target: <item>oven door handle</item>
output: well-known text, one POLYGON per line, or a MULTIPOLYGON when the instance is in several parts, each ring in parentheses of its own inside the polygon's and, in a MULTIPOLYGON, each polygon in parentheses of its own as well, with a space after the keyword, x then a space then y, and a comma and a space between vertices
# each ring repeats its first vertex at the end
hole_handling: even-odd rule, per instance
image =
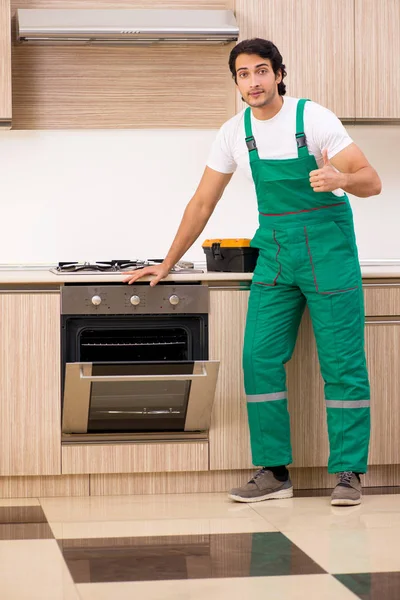
POLYGON ((105 382, 148 381, 165 381, 198 380, 196 379, 207 377, 208 373, 204 365, 202 365, 200 374, 185 374, 163 375, 134 375, 118 376, 120 375, 112 376, 89 376, 84 374, 84 368, 80 366, 80 379, 83 380, 93 382, 105 382))

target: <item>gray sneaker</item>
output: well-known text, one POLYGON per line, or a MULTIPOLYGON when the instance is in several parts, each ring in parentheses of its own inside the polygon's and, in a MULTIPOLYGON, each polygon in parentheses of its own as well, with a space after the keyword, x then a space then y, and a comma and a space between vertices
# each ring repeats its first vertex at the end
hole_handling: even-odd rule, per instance
POLYGON ((251 502, 258 502, 271 499, 281 499, 293 497, 293 487, 289 476, 285 482, 277 480, 271 470, 260 469, 248 483, 240 488, 232 489, 227 496, 234 501, 250 503, 251 502))
POLYGON ((338 506, 349 506, 361 504, 362 492, 362 486, 356 474, 351 471, 337 473, 337 484, 331 496, 331 505, 338 506))

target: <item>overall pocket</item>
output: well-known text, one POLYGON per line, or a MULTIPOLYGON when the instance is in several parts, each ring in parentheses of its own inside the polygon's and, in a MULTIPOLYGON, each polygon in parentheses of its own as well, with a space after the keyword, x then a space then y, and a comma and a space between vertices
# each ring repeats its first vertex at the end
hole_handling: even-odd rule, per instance
POLYGON ((360 274, 357 249, 352 224, 343 223, 339 225, 334 220, 316 225, 304 227, 305 239, 313 278, 316 291, 321 294, 327 294, 345 292, 358 288, 360 284, 360 274))
POLYGON ((275 286, 281 273, 281 264, 279 260, 279 256, 281 251, 281 247, 275 230, 271 230, 259 229, 251 242, 251 246, 259 248, 259 254, 253 276, 252 284, 263 286, 275 286))

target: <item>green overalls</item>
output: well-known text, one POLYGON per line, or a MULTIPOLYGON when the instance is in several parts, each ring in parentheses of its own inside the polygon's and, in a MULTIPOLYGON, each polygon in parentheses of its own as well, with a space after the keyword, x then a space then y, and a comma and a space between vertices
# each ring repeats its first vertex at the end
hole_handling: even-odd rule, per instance
MULTIPOLYGON (((298 101, 296 121, 297 158, 281 160, 260 159, 252 132, 249 106, 245 112, 245 131, 250 163, 258 200, 259 227, 250 245, 259 248, 259 255, 251 286, 244 344, 243 363, 253 463, 257 466, 287 465, 292 462, 285 365, 292 356, 301 319, 306 302, 309 308, 316 340, 321 371, 324 380, 330 450, 328 470, 331 474, 343 471, 366 472, 370 430, 370 393, 364 346, 364 309, 361 277, 351 209, 347 196, 339 197, 330 192, 314 192, 310 185, 309 173, 318 167, 315 157, 308 153, 303 124, 304 105, 307 100, 298 101)), ((304 444, 312 443, 305 429, 304 444)))

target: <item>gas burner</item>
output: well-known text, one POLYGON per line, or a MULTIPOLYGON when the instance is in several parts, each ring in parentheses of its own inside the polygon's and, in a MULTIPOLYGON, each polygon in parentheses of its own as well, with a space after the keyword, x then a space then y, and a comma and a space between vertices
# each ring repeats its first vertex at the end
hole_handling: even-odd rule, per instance
POLYGON ((134 270, 142 268, 146 266, 156 265, 161 263, 163 259, 132 260, 127 259, 123 260, 100 261, 94 263, 86 262, 81 263, 77 262, 60 262, 56 268, 57 272, 72 272, 74 273, 83 271, 96 272, 121 272, 127 270, 134 270))
POLYGON ((56 268, 57 272, 68 272, 91 271, 98 271, 103 272, 112 271, 116 270, 110 262, 100 262, 94 263, 86 262, 82 263, 74 262, 60 262, 56 268))
MULTIPOLYGON (((131 271, 143 268, 149 266, 157 265, 163 262, 163 259, 150 259, 142 260, 138 259, 134 260, 124 259, 126 260, 117 260, 93 262, 60 262, 57 267, 50 270, 54 273, 59 275, 64 274, 98 274, 102 273, 109 274, 120 274, 126 271, 131 271)), ((203 269, 195 269, 193 262, 181 261, 175 265, 171 271, 177 273, 202 273, 203 269)))

